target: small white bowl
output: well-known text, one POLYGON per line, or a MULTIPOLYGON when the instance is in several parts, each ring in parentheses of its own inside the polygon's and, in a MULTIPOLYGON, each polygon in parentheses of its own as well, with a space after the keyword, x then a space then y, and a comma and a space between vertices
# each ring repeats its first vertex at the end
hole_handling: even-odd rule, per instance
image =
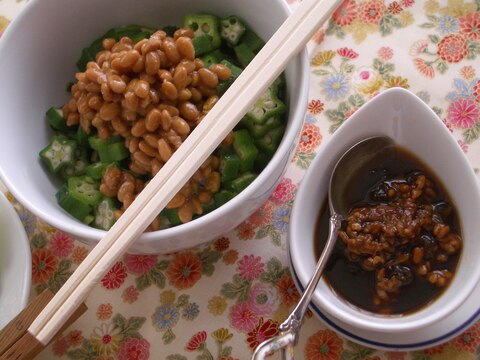
POLYGON ((28 239, 22 223, 13 207, 2 192, 0 192, 0 330, 5 325, 22 310, 27 305, 30 293, 31 279, 31 254, 28 239))
MULTIPOLYGON (((106 232, 88 226, 74 219, 58 206, 55 197, 59 184, 51 179, 41 165, 38 152, 48 144, 51 134, 44 118, 45 111, 52 106, 59 106, 67 100, 66 86, 73 78, 76 71, 75 64, 83 48, 112 27, 134 23, 152 26, 180 25, 185 14, 199 12, 210 12, 219 16, 237 15, 242 18, 264 39, 268 39, 290 14, 291 10, 285 0, 245 0, 241 1, 210 0, 198 1, 184 0, 168 1, 146 0, 127 1, 109 0, 82 0, 74 1, 52 0, 32 0, 6 30, 0 43, 0 107, 5 121, 0 136, 0 176, 17 199, 35 215, 57 228, 93 245, 104 236, 106 232)), ((140 253, 166 253, 198 245, 224 234, 241 223, 265 201, 278 183, 292 157, 301 129, 308 101, 309 69, 307 54, 305 50, 291 62, 286 71, 288 119, 285 135, 276 153, 268 165, 251 185, 232 200, 214 211, 191 222, 168 229, 143 234, 129 251, 140 253)))
POLYGON ((399 88, 395 88, 382 92, 366 104, 337 130, 312 163, 305 176, 295 199, 290 221, 288 248, 292 271, 298 286, 302 292, 312 275, 317 260, 314 254, 314 232, 320 208, 327 193, 328 181, 335 163, 344 152, 358 141, 375 135, 388 135, 399 145, 409 150, 432 169, 445 186, 459 213, 463 238, 463 249, 453 280, 444 293, 429 305, 411 314, 386 316, 362 311, 339 298, 323 280, 319 283, 312 302, 314 311, 331 326, 353 340, 370 346, 387 349, 408 350, 431 346, 454 336, 480 315, 478 301, 480 290, 480 264, 478 260, 480 225, 478 218, 480 211, 480 188, 474 172, 460 148, 443 123, 429 107, 409 91, 399 88))

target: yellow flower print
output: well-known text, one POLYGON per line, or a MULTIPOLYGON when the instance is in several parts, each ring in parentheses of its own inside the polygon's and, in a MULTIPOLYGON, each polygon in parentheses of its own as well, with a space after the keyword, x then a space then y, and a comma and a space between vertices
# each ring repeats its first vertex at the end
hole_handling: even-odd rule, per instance
POLYGON ((386 88, 399 87, 401 87, 407 89, 411 86, 408 83, 408 79, 400 77, 401 76, 397 76, 395 77, 391 77, 391 78, 387 80, 386 88))
POLYGON ((219 315, 223 314, 227 306, 226 300, 223 297, 219 296, 214 296, 209 300, 208 304, 208 308, 211 314, 215 315, 219 315))
POLYGON ((358 85, 357 90, 361 93, 362 93, 366 95, 372 95, 378 92, 383 84, 383 80, 380 76, 376 76, 367 82, 358 85))
POLYGON ((465 3, 465 0, 448 0, 447 6, 441 9, 440 13, 444 15, 449 15, 453 17, 461 17, 466 15, 470 13, 476 13, 476 6, 475 2, 465 3))
POLYGON ((404 11, 400 14, 399 14, 398 18, 400 22, 400 24, 404 27, 413 24, 415 20, 414 19, 413 14, 409 11, 404 11))
POLYGON ((368 35, 368 34, 376 32, 378 29, 378 25, 373 23, 368 23, 360 21, 355 21, 350 25, 344 28, 352 33, 352 36, 354 40, 357 44, 360 43, 365 40, 368 35))
POLYGON ((9 20, 5 17, 0 15, 0 35, 4 32, 9 23, 9 20))
POLYGON ((331 60, 336 54, 336 52, 331 50, 327 50, 329 51, 323 51, 318 53, 312 58, 311 63, 312 66, 320 66, 331 60))
POLYGON ((167 291, 163 291, 160 295, 160 301, 162 305, 167 306, 172 305, 174 302, 176 297, 175 293, 171 290, 165 290, 167 291))
POLYGON ((427 12, 425 13, 431 14, 435 13, 440 10, 440 5, 437 0, 428 0, 425 2, 424 9, 427 12))
POLYGON ((229 332, 229 330, 225 328, 221 328, 216 330, 212 333, 212 337, 221 343, 223 343, 227 341, 233 337, 233 334, 229 332))
POLYGON ((98 353, 102 356, 108 356, 116 353, 119 347, 123 337, 119 332, 119 330, 114 328, 113 324, 102 323, 100 326, 95 327, 90 337, 93 346, 98 353))

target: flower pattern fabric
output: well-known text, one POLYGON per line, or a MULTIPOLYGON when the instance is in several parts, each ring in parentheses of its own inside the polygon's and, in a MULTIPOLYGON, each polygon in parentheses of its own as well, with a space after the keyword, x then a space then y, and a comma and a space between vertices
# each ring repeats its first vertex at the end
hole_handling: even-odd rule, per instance
MULTIPOLYGON (((478 174, 480 170, 480 1, 471 0, 344 0, 324 27, 317 31, 308 45, 311 69, 309 98, 304 121, 294 155, 284 176, 267 201, 243 223, 229 233, 197 248, 166 255, 145 255, 127 254, 117 260, 86 299, 89 310, 76 322, 66 329, 38 355, 38 359, 106 360, 161 359, 174 360, 217 359, 224 360, 247 359, 259 343, 277 334, 282 323, 300 298, 288 265, 286 244, 291 208, 305 172, 334 132, 364 104, 384 90, 393 87, 407 88, 424 101, 443 121, 478 174)), ((295 352, 296 358, 310 360, 401 360, 478 359, 480 352, 480 323, 476 323, 447 342, 427 349, 409 352, 381 351, 351 342, 329 328, 308 311, 295 352)), ((32 296, 36 296, 48 287, 56 292, 91 251, 91 247, 39 220, 8 194, 28 234, 32 251, 32 296)), ((0 37, 14 17, 29 0, 0 0, 0 37)), ((288 0, 294 10, 301 0, 288 0)))

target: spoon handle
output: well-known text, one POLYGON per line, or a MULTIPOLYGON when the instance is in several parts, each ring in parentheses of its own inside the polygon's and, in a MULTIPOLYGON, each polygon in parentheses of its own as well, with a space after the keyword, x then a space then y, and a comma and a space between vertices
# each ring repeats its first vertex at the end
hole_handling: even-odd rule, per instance
POLYGON ((297 342, 302 320, 308 307, 312 296, 322 275, 331 253, 335 245, 338 234, 343 218, 339 214, 333 213, 329 220, 329 233, 327 241, 318 261, 314 273, 307 286, 302 296, 294 309, 287 319, 279 326, 280 334, 272 338, 267 340, 259 345, 253 355, 252 359, 256 360, 260 360, 282 348, 282 359, 293 359, 293 347, 297 342))

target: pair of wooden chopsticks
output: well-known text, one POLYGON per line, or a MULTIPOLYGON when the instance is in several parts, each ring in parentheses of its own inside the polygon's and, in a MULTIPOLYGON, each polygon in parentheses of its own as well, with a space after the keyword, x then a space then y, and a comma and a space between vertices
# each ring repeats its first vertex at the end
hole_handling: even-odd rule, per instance
POLYGON ((85 299, 90 290, 139 236, 221 142, 240 120, 256 100, 280 74, 286 67, 292 58, 302 50, 314 33, 327 19, 342 0, 304 0, 297 9, 281 26, 242 73, 165 165, 149 183, 105 236, 95 247, 58 292, 35 319, 28 329, 28 333, 40 343, 46 345, 85 299))

